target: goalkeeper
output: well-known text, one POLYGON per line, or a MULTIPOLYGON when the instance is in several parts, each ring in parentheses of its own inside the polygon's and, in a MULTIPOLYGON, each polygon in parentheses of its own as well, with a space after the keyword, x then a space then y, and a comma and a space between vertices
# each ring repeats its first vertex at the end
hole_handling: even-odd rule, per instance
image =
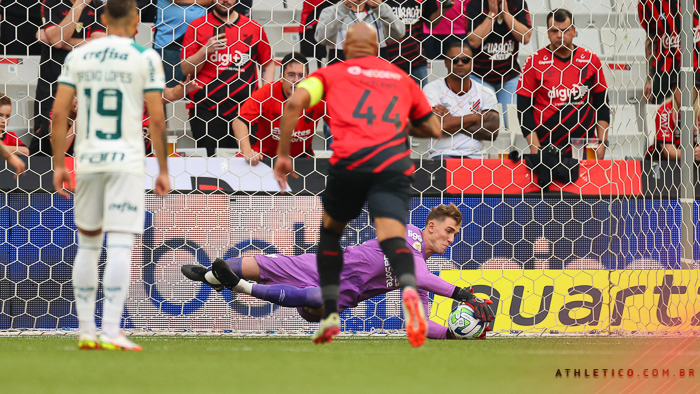
MULTIPOLYGON (((306 254, 298 256, 288 256, 273 254, 224 260, 218 258, 212 265, 212 272, 200 265, 184 265, 181 269, 184 275, 192 280, 206 283, 218 291, 226 288, 286 307, 296 307, 300 316, 309 322, 319 322, 323 314, 323 301, 320 288, 315 254, 306 254), (258 282, 251 283, 240 278, 258 282)), ((414 257, 418 290, 424 309, 428 314, 428 291, 469 304, 475 311, 475 316, 481 320, 491 322, 494 317, 490 307, 491 301, 476 298, 469 289, 459 288, 432 274, 428 269, 425 261, 432 255, 446 253, 461 225, 462 215, 454 204, 435 206, 428 214, 425 228, 422 232, 414 226, 408 224, 406 232, 406 242, 414 257)), ((376 239, 372 239, 359 246, 351 246, 345 250, 338 306, 340 311, 357 306, 361 302, 370 298, 399 288, 398 282, 376 239)), ((437 339, 454 339, 448 328, 429 320, 428 338, 437 339)))

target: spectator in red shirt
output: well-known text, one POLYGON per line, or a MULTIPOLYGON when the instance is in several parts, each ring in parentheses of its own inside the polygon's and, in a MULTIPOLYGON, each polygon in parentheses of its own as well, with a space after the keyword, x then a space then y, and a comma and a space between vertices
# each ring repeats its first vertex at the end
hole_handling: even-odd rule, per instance
POLYGON ((217 0, 209 12, 204 16, 192 22, 184 36, 181 67, 184 75, 192 75, 203 88, 188 94, 188 98, 194 102, 190 109, 190 125, 197 146, 206 148, 208 156, 213 156, 217 148, 235 148, 239 145, 230 133, 231 127, 230 123, 239 115, 239 107, 258 86, 258 66, 262 67, 262 83, 273 80, 275 66, 266 33, 261 25, 235 11, 236 0, 217 0))
POLYGON ((557 9, 547 15, 548 37, 551 44, 540 49, 527 59, 519 82, 517 103, 522 133, 528 142, 531 153, 536 154, 541 148, 560 152, 561 156, 572 157, 572 139, 592 137, 594 132, 601 143, 596 151, 597 159, 603 159, 607 143, 607 135, 610 119, 610 109, 607 102, 607 86, 603 72, 602 64, 596 53, 572 44, 576 33, 571 12, 564 9, 557 9))
MULTIPOLYGON (((296 84, 305 78, 309 71, 308 59, 300 53, 293 52, 286 55, 282 60, 282 68, 279 80, 265 85, 260 89, 253 93, 249 99, 242 105, 239 118, 233 120, 233 129, 243 154, 248 161, 255 165, 264 157, 276 157, 280 135, 280 123, 284 104, 291 96, 294 91, 296 84), (249 124, 257 123, 258 128, 252 148, 249 136, 249 124)), ((293 133, 290 153, 292 157, 310 157, 314 155, 312 143, 317 123, 325 114, 325 102, 320 103, 305 111, 293 133)))
POLYGON ((16 134, 8 130, 7 127, 12 110, 12 103, 10 98, 0 93, 0 141, 8 148, 11 153, 25 155, 29 155, 29 150, 23 142, 18 138, 16 134))
MULTIPOLYGON (((656 133, 656 140, 649 146, 648 151, 645 157, 646 160, 660 160, 677 161, 681 159, 681 131, 678 126, 680 102, 681 102, 681 91, 676 89, 673 96, 665 101, 658 109, 655 117, 656 133)), ((694 126, 694 159, 696 162, 700 161, 700 147, 697 143, 697 134, 700 123, 700 102, 696 83, 696 88, 693 93, 694 126)))

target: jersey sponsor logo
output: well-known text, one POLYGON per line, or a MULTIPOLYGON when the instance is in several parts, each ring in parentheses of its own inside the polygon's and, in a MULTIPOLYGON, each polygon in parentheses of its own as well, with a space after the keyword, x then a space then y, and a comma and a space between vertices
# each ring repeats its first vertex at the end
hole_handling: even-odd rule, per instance
POLYGON ((421 10, 420 6, 416 5, 415 7, 407 7, 399 6, 391 7, 395 15, 400 19, 407 25, 412 25, 416 23, 420 20, 421 16, 421 10))
POLYGON ((358 66, 352 66, 347 68, 347 72, 352 75, 360 75, 365 76, 371 78, 401 80, 401 75, 397 73, 391 71, 371 69, 363 69, 358 66))
POLYGON ((668 112, 661 112, 660 115, 660 125, 662 133, 662 137, 666 138, 670 136, 671 135, 671 131, 669 127, 670 118, 668 112))
POLYGON ((97 60, 101 63, 107 59, 112 60, 121 60, 128 61, 128 53, 120 53, 114 48, 109 47, 103 50, 91 52, 87 52, 83 57, 83 60, 97 60))
POLYGON ((134 205, 132 205, 128 202, 124 202, 120 204, 114 203, 113 203, 109 205, 108 210, 113 211, 125 212, 126 211, 133 212, 137 212, 138 211, 138 207, 134 205))
MULTIPOLYGON (((306 130, 294 130, 292 136, 291 142, 300 142, 305 140, 312 136, 314 132, 311 128, 306 130)), ((280 128, 272 128, 272 138, 275 140, 280 140, 281 132, 280 128)))
POLYGON ((409 228, 408 232, 407 237, 415 241, 422 241, 423 239, 422 234, 418 233, 416 233, 410 229, 409 228))
POLYGON ((680 48, 680 36, 677 34, 666 34, 662 37, 661 42, 663 49, 680 48))
POLYGON ((575 61, 579 63, 586 63, 590 62, 590 60, 583 52, 580 56, 575 58, 575 61))
POLYGON ((550 99, 556 99, 558 98, 561 102, 565 102, 571 99, 574 101, 578 101, 585 97, 589 91, 589 87, 581 84, 576 84, 571 89, 565 88, 553 89, 549 91, 548 95, 550 99))
POLYGON ((482 51, 486 52, 490 56, 490 60, 508 60, 512 55, 515 50, 515 45, 514 41, 510 40, 505 42, 501 42, 487 43, 482 47, 482 51))
POLYGON ((397 287, 399 286, 398 281, 398 279, 394 276, 392 268, 387 257, 385 256, 384 256, 385 278, 385 285, 390 288, 397 287))
POLYGON ((225 68, 232 64, 239 69, 251 60, 251 55, 237 50, 233 54, 229 53, 225 53, 217 52, 213 54, 209 57, 210 62, 218 64, 219 68, 225 68))
POLYGON ((545 55, 542 59, 543 60, 538 61, 538 64, 542 65, 546 65, 553 64, 554 59, 549 59, 549 57, 545 55))

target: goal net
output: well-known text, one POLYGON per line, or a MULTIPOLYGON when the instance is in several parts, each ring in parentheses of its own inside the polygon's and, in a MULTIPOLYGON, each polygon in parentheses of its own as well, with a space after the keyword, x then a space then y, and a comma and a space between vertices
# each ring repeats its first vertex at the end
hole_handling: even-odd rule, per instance
MULTIPOLYGON (((405 24, 406 41, 396 45, 385 20, 377 19, 382 54, 425 85, 452 76, 454 61, 441 56, 455 38, 472 46, 472 77, 485 61, 514 60, 504 75, 515 75, 516 82, 484 76, 485 86, 493 86, 494 107, 500 121, 487 138, 465 128, 443 138, 454 147, 461 143, 457 135, 469 135, 473 150, 460 159, 458 153, 440 153, 435 142, 411 137, 409 143, 416 170, 407 223, 423 228, 430 207, 453 202, 463 214, 462 228, 447 252, 427 260, 430 271, 453 284, 473 287, 478 295, 491 298, 496 319, 492 326, 496 334, 694 334, 700 324, 698 218, 696 168, 687 150, 696 150, 693 122, 700 110, 692 104, 696 61, 690 74, 662 70, 661 58, 674 62, 685 42, 684 32, 668 30, 666 0, 644 0, 642 10, 634 0, 548 0, 508 1, 509 12, 493 16, 493 29, 500 29, 510 15, 530 32, 517 47, 512 40, 515 23, 503 40, 467 39, 488 12, 488 3, 474 16, 469 0, 441 10, 439 1, 431 8, 418 1, 386 1, 394 17, 405 24), (582 76, 591 66, 602 80, 591 85, 591 96, 604 84, 610 111, 608 132, 601 134, 594 126, 581 136, 572 135, 588 119, 584 110, 574 111, 575 123, 562 118, 551 125, 552 134, 566 124, 564 151, 577 161, 575 181, 556 179, 556 164, 541 163, 555 179, 545 189, 538 182, 545 174, 512 153, 530 155, 532 143, 523 134, 523 112, 515 86, 529 58, 568 32, 552 30, 546 16, 559 7, 573 12, 574 44, 601 59, 577 68, 582 76), (672 102, 674 87, 690 105, 672 102), (650 40, 650 58, 645 54, 645 41, 650 40)), ((190 125, 192 101, 186 98, 166 103, 167 126, 175 155, 168 160, 174 192, 164 198, 150 193, 157 170, 156 158, 147 158, 145 230, 133 249, 131 284, 124 314, 126 330, 174 334, 306 334, 318 326, 301 319, 296 311, 227 290, 219 292, 181 276, 180 265, 196 263, 208 266, 216 259, 278 253, 292 255, 315 252, 322 215, 321 193, 325 185, 331 141, 320 120, 309 137, 314 154, 295 158, 295 169, 301 178, 292 181, 290 193, 279 194, 268 157, 255 167, 248 164, 239 149, 223 147, 211 158, 201 143, 205 136, 190 125)), ((5 53, 0 59, 0 92, 11 98, 11 116, 4 121, 3 141, 14 151, 22 149, 8 136, 11 131, 28 147, 27 173, 16 181, 10 168, 0 170, 0 332, 70 332, 78 327, 70 272, 78 248, 72 201, 60 198, 53 189, 49 138, 48 111, 55 90, 42 97, 48 64, 56 61, 47 52, 67 44, 48 32, 59 6, 19 1, 5 7, 0 38, 5 53)), ((284 76, 280 62, 292 50, 307 53, 311 72, 329 62, 317 50, 339 54, 327 41, 312 38, 322 8, 335 6, 322 2, 264 0, 236 6, 263 29, 275 62, 274 80, 284 76)), ((369 299, 341 315, 343 332, 358 335, 400 335, 403 325, 399 291, 369 299)), ((163 9, 140 3, 142 20, 135 38, 140 45, 179 51, 185 44, 176 36, 193 22, 167 22, 183 9, 173 4, 163 9), (171 36, 170 42, 159 41, 164 28, 171 36)), ((376 236, 366 206, 361 216, 351 222, 342 239, 343 247, 360 244, 376 236)), ((431 319, 444 325, 456 301, 431 294, 431 319)), ((564 89, 567 101, 586 96, 584 89, 571 90, 562 76, 549 99, 558 100, 557 89, 564 89)), ((275 131, 265 136, 260 125, 251 131, 252 143, 276 138, 275 131)), ((96 320, 100 326, 103 294, 100 284, 96 320)), ((561 69, 539 73, 543 84, 555 74, 561 69)), ((259 61, 252 51, 234 61, 259 61)), ((278 113, 262 115, 258 123, 277 120, 278 113)), ((74 34, 84 38, 88 28, 78 23, 74 34)), ((693 60, 697 49, 697 28, 692 28, 693 60)), ((449 116, 464 116, 455 105, 449 116)), ((103 251, 100 262, 100 276, 106 259, 103 251)), ((165 67, 173 67, 162 50, 165 67)), ((530 105, 539 112, 535 98, 530 105)))

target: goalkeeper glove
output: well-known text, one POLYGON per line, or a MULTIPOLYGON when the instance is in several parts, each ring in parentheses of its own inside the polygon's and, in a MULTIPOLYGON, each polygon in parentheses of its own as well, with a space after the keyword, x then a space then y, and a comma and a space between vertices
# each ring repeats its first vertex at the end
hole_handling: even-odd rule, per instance
POLYGON ((494 320, 494 315, 489 305, 493 303, 492 301, 488 299, 484 300, 473 295, 473 289, 469 289, 456 287, 453 294, 452 298, 456 300, 461 301, 471 306, 474 311, 475 317, 480 320, 486 322, 490 322, 494 320))

